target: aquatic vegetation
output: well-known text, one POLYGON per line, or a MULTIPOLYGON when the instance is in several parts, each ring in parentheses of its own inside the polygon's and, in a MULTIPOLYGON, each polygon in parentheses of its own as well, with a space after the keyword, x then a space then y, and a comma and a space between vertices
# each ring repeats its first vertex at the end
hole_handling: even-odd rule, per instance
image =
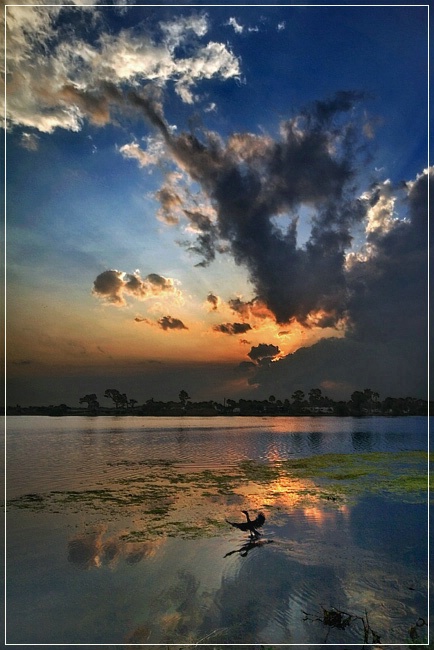
POLYGON ((365 644, 370 643, 376 644, 381 642, 380 635, 372 629, 367 612, 362 615, 351 613, 335 608, 327 609, 322 606, 322 615, 316 616, 303 611, 305 621, 318 621, 328 628, 324 643, 327 643, 328 635, 331 629, 335 628, 340 630, 344 630, 355 622, 361 623, 363 631, 363 641, 365 644))
POLYGON ((268 465, 251 460, 241 461, 239 467, 245 480, 261 483, 266 483, 278 479, 280 473, 279 466, 276 464, 268 465))
POLYGON ((23 509, 39 510, 44 508, 46 504, 44 496, 40 494, 32 493, 22 495, 22 496, 17 499, 11 500, 7 503, 10 505, 18 508, 23 509))
POLYGON ((428 454, 422 451, 410 452, 378 452, 358 454, 326 454, 282 462, 282 469, 285 473, 302 478, 319 479, 338 492, 334 496, 358 496, 364 493, 384 492, 392 496, 398 496, 403 500, 422 499, 426 497, 428 483, 427 468, 428 454))
POLYGON ((251 460, 242 461, 229 469, 217 468, 195 471, 180 470, 174 462, 139 461, 134 464, 120 460, 115 464, 131 473, 115 478, 108 486, 76 490, 56 490, 42 494, 26 494, 8 501, 8 507, 26 509, 36 512, 44 510, 54 513, 79 505, 81 510, 93 510, 114 520, 128 517, 140 522, 140 530, 133 529, 124 535, 129 539, 146 539, 162 535, 189 538, 220 535, 229 506, 254 509, 267 508, 268 519, 288 507, 320 506, 324 508, 339 508, 346 502, 367 493, 380 493, 402 501, 423 502, 427 494, 427 453, 420 451, 408 452, 382 452, 355 454, 326 454, 269 463, 261 463, 251 460), (141 473, 140 466, 146 466, 146 473, 141 473), (213 517, 208 516, 212 503, 213 517))
MULTIPOLYGON (((303 611, 304 617, 304 621, 319 622, 328 629, 323 643, 327 643, 329 633, 332 628, 343 630, 355 624, 360 627, 360 636, 363 636, 363 644, 381 644, 381 638, 379 633, 372 628, 367 610, 362 614, 352 613, 333 607, 329 609, 322 607, 322 614, 314 614, 303 611)), ((410 626, 408 633, 409 637, 408 644, 410 645, 414 644, 427 645, 427 641, 425 631, 427 624, 424 618, 419 617, 414 625, 410 626)))

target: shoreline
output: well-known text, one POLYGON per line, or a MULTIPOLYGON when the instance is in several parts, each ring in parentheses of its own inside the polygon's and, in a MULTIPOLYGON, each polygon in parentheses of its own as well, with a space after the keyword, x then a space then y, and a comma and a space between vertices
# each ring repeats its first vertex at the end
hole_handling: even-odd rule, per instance
MULTIPOLYGON (((288 413, 248 412, 242 413, 196 413, 192 412, 180 413, 174 413, 160 412, 154 413, 132 412, 121 412, 117 411, 101 413, 91 413, 86 410, 82 411, 73 411, 65 413, 51 412, 47 409, 47 412, 37 412, 33 409, 26 411, 24 408, 21 413, 7 411, 0 414, 6 417, 85 417, 89 418, 108 417, 141 417, 150 418, 154 417, 179 418, 205 418, 236 417, 240 418, 253 417, 279 417, 283 418, 292 417, 305 417, 324 418, 337 417, 341 418, 348 417, 357 417, 361 418, 370 417, 382 417, 386 418, 401 417, 429 417, 429 411, 416 413, 407 413, 403 412, 389 413, 340 413, 316 413, 310 412, 288 413)), ((45 411, 42 406, 41 411, 45 411)))

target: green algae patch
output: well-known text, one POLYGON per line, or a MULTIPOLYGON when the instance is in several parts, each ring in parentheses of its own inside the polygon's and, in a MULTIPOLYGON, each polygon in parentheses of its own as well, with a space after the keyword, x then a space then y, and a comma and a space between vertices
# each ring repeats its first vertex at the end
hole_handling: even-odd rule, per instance
POLYGON ((277 480, 280 474, 280 469, 277 465, 271 464, 261 464, 251 460, 241 461, 239 465, 243 479, 259 483, 266 483, 277 480))
POLYGON ((377 452, 357 454, 327 454, 285 461, 281 463, 281 470, 288 476, 310 479, 337 489, 344 496, 354 497, 366 493, 383 493, 388 494, 392 497, 399 497, 403 500, 424 500, 427 494, 428 480, 428 453, 421 451, 410 451, 408 452, 377 452))
POLYGON ((8 507, 38 512, 44 510, 51 513, 74 512, 95 512, 96 516, 115 522, 125 522, 125 540, 130 541, 147 540, 165 536, 192 539, 219 535, 228 527, 225 521, 229 512, 266 510, 269 522, 280 512, 286 512, 290 508, 316 506, 323 508, 337 508, 366 494, 377 494, 404 502, 424 502, 427 497, 427 477, 428 455, 421 451, 408 452, 378 452, 355 454, 328 454, 263 463, 245 459, 229 469, 216 468, 199 471, 186 471, 173 463, 116 462, 116 467, 122 469, 122 475, 107 481, 106 487, 97 482, 86 489, 79 489, 26 494, 7 502, 8 507))
POLYGON ((194 539, 215 537, 217 534, 221 534, 222 529, 227 529, 227 525, 225 521, 206 518, 200 521, 169 520, 163 524, 157 524, 150 530, 147 526, 140 530, 133 530, 122 535, 121 540, 129 542, 142 542, 157 537, 180 537, 184 539, 194 539))
POLYGON ((35 511, 41 510, 45 509, 46 505, 46 500, 44 496, 40 494, 36 493, 29 493, 8 501, 8 506, 13 507, 20 509, 29 509, 35 511))
POLYGON ((231 493, 239 484, 242 477, 238 474, 230 474, 224 473, 218 470, 214 471, 210 470, 205 470, 199 473, 185 474, 184 477, 184 481, 190 485, 205 490, 216 490, 220 493, 231 493))
POLYGON ((402 475, 388 481, 387 489, 391 492, 403 493, 401 492, 410 493, 427 491, 428 487, 428 477, 421 475, 410 476, 406 475, 402 475))

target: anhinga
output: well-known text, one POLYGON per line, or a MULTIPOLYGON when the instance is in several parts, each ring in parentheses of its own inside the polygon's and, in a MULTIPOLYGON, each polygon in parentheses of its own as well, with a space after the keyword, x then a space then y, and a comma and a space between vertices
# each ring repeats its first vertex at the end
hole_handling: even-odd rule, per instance
POLYGON ((260 533, 256 530, 264 524, 265 520, 265 516, 260 512, 254 521, 250 519, 248 511, 242 511, 246 518, 246 522, 237 523, 226 520, 229 524, 243 531, 249 531, 251 538, 260 536, 260 533))

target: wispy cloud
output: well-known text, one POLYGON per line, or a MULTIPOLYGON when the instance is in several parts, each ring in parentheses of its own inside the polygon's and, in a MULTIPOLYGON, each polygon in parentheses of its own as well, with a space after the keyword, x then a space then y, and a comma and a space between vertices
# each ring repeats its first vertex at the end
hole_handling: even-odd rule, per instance
POLYGON ((92 42, 62 29, 62 23, 54 23, 62 10, 61 6, 41 7, 8 6, 6 24, 8 38, 7 57, 9 87, 15 90, 8 95, 6 116, 9 123, 30 127, 49 133, 58 127, 76 131, 80 130, 83 120, 88 119, 98 125, 107 124, 111 118, 111 111, 120 101, 119 89, 127 84, 134 88, 149 82, 161 88, 171 83, 182 101, 191 104, 196 101, 195 87, 199 82, 216 78, 224 80, 240 78, 240 62, 226 44, 212 41, 203 42, 208 30, 208 20, 205 14, 186 16, 176 21, 159 22, 159 30, 138 35, 134 30, 125 29, 116 34, 103 32, 92 42), (178 48, 188 46, 183 55, 177 55, 178 48))
POLYGON ((243 33, 244 29, 244 28, 238 21, 235 17, 230 17, 227 23, 226 24, 234 29, 235 33, 239 34, 243 33))
POLYGON ((21 146, 26 149, 30 151, 37 151, 39 147, 39 136, 33 133, 23 132, 21 138, 21 146))
POLYGON ((119 151, 124 158, 136 160, 140 167, 148 167, 152 165, 158 165, 164 156, 165 152, 162 146, 162 141, 159 139, 148 137, 146 149, 143 149, 138 142, 131 142, 119 147, 119 151))

